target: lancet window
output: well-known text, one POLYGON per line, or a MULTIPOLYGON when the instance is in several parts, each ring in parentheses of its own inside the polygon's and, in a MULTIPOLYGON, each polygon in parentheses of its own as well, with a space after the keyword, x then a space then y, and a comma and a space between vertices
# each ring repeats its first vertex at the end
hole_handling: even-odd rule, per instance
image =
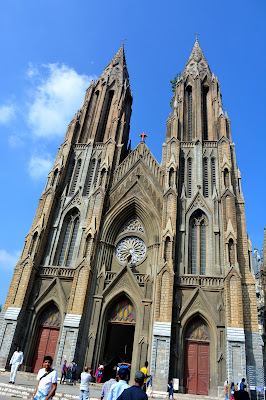
POLYGON ((202 91, 202 120, 203 136, 203 140, 208 140, 208 119, 207 106, 207 102, 208 90, 209 90, 208 86, 203 86, 202 91))
POLYGON ((192 194, 192 160, 190 157, 187 162, 187 197, 191 198, 192 194))
POLYGON ((212 192, 214 192, 214 188, 216 185, 216 171, 215 162, 215 158, 211 158, 211 174, 212 188, 212 192))
POLYGON ((192 90, 191 86, 188 86, 187 89, 187 99, 188 117, 188 141, 192 141, 192 90))
POLYGON ((207 241, 206 239, 207 231, 206 226, 207 228, 207 218, 205 214, 200 211, 196 211, 191 218, 190 223, 190 229, 189 242, 190 248, 189 255, 190 253, 189 268, 189 272, 192 274, 199 274, 204 275, 206 272, 206 255, 207 251, 206 246, 207 241))
POLYGON ((205 157, 203 160, 203 193, 205 197, 208 197, 209 195, 209 190, 208 173, 208 159, 205 157))
POLYGON ((76 188, 77 184, 80 171, 81 165, 81 159, 79 159, 77 163, 76 170, 75 168, 75 173, 73 179, 71 188, 70 193, 70 195, 74 195, 76 188))
POLYGON ((95 158, 94 160, 93 158, 90 163, 88 172, 86 180, 85 189, 85 195, 88 196, 90 192, 92 181, 94 173, 96 162, 95 158))
POLYGON ((108 99, 106 109, 105 111, 103 123, 99 140, 101 143, 104 139, 106 129, 109 116, 111 107, 112 101, 114 95, 114 91, 109 91, 108 95, 108 99))
POLYGON ((77 210, 76 210, 70 215, 69 215, 63 225, 63 237, 58 263, 59 266, 70 266, 73 255, 74 250, 78 231, 80 219, 79 214, 77 210))

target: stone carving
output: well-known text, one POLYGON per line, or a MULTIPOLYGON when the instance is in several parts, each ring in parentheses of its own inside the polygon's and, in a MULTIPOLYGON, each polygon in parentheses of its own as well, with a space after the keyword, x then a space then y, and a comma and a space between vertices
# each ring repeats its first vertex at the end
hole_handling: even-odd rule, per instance
POLYGON ((126 232, 139 232, 145 234, 144 228, 143 227, 139 220, 135 217, 136 218, 132 218, 125 226, 122 230, 121 233, 126 232))
POLYGON ((116 247, 116 255, 118 259, 122 264, 126 264, 127 262, 130 264, 136 264, 136 263, 141 261, 145 256, 146 252, 146 246, 143 240, 137 237, 129 236, 131 237, 122 238, 124 239, 120 240, 116 247))

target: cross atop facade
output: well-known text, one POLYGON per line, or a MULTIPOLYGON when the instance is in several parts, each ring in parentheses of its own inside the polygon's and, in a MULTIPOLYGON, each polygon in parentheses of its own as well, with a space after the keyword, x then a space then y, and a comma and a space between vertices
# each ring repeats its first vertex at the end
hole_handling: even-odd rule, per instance
POLYGON ((200 34, 196 32, 194 35, 196 35, 196 41, 198 41, 198 35, 200 35, 200 34))
POLYGON ((140 138, 142 139, 140 140, 145 142, 145 137, 147 137, 147 136, 144 132, 138 136, 142 137, 140 138))

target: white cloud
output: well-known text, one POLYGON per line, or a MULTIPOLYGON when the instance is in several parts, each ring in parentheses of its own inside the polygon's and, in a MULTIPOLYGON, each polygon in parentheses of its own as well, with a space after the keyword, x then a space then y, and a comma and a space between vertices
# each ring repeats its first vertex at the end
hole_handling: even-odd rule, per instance
MULTIPOLYGON (((42 137, 51 138, 65 135, 67 127, 78 109, 81 105, 85 95, 85 91, 94 77, 90 77, 86 75, 80 75, 73 69, 65 65, 49 64, 44 66, 47 75, 34 90, 33 100, 29 107, 28 120, 34 134, 38 137, 42 137)), ((32 77, 36 74, 36 70, 34 73, 34 69, 31 65, 27 76, 32 77)))
POLYGON ((28 169, 31 178, 35 180, 37 180, 46 177, 50 170, 51 170, 53 163, 52 158, 49 154, 44 157, 36 156, 36 155, 31 157, 29 162, 28 169))
POLYGON ((39 72, 38 68, 34 66, 31 62, 29 62, 29 66, 27 72, 28 79, 29 77, 30 79, 38 75, 39 73, 39 72))
POLYGON ((6 124, 10 122, 15 116, 15 109, 13 105, 4 105, 0 106, 0 124, 6 124))
POLYGON ((6 251, 7 250, 1 249, 0 250, 0 270, 11 270, 15 267, 19 257, 20 257, 21 251, 15 251, 11 254, 6 251))

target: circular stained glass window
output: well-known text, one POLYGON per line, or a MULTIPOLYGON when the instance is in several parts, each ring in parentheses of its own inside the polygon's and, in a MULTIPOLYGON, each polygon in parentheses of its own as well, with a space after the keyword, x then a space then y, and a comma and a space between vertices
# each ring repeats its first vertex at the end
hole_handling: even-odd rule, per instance
POLYGON ((116 255, 118 259, 121 263, 126 264, 127 262, 130 264, 136 264, 136 263, 141 261, 145 256, 146 252, 146 246, 143 240, 137 237, 131 236, 130 237, 126 237, 119 241, 119 242, 116 247, 116 255))

